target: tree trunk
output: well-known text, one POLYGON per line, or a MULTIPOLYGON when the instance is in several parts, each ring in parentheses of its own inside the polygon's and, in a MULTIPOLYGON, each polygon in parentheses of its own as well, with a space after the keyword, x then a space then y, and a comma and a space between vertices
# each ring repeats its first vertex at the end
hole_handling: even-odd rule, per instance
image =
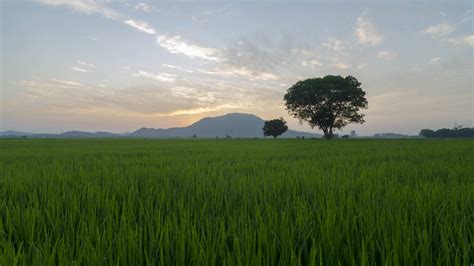
POLYGON ((329 133, 328 129, 324 129, 323 127, 324 137, 325 139, 330 140, 331 139, 331 135, 329 133))
POLYGON ((322 129, 324 133, 324 138, 327 140, 331 140, 333 136, 333 132, 332 128, 326 129, 328 128, 324 128, 322 129))

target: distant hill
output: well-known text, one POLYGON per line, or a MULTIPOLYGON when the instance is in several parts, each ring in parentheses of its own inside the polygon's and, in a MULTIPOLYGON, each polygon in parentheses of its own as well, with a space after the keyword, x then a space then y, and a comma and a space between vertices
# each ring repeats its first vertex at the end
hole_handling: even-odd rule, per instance
MULTIPOLYGON (((236 113, 231 113, 221 116, 204 118, 186 127, 179 127, 164 129, 142 128, 132 133, 131 136, 136 137, 190 137, 194 135, 204 138, 226 137, 228 134, 230 137, 249 138, 254 138, 263 137, 262 127, 263 129, 264 120, 252 114, 236 113)), ((280 137, 286 138, 296 138, 296 136, 303 136, 309 138, 321 138, 320 134, 290 130, 289 130, 280 137)))
POLYGON ((392 139, 409 138, 419 138, 419 136, 415 136, 402 134, 398 133, 386 132, 388 133, 377 133, 372 136, 372 138, 379 138, 392 139))
MULTIPOLYGON (((44 138, 115 138, 124 137, 157 138, 186 138, 195 135, 199 138, 216 138, 214 137, 225 138, 227 135, 233 138, 259 138, 264 136, 262 131, 264 120, 252 114, 236 113, 232 113, 221 116, 204 118, 186 127, 177 127, 165 129, 141 128, 131 133, 118 134, 107 132, 95 132, 69 131, 59 134, 36 134, 14 131, 8 131, 0 132, 0 137, 21 137, 44 138)), ((323 135, 313 133, 289 130, 280 138, 295 138, 298 136, 308 138, 319 138, 323 135)))
POLYGON ((0 132, 0 136, 3 137, 17 137, 28 136, 35 135, 31 133, 22 132, 13 130, 10 130, 6 131, 0 132))
POLYGON ((59 134, 59 137, 69 138, 68 137, 72 138, 76 137, 93 138, 99 138, 103 137, 107 138, 112 137, 118 137, 121 135, 108 132, 98 131, 100 132, 96 132, 90 133, 92 132, 73 131, 69 131, 67 132, 66 132, 59 134))
POLYGON ((69 131, 62 133, 58 134, 44 133, 37 133, 39 134, 22 132, 10 130, 6 131, 0 132, 0 137, 9 138, 29 137, 34 138, 101 138, 122 137, 126 137, 129 135, 120 134, 116 134, 108 132, 93 132, 73 131, 69 131))

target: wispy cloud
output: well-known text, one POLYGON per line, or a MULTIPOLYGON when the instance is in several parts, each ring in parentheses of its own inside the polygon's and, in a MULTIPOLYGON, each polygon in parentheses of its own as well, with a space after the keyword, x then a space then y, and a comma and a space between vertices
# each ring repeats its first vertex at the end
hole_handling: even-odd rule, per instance
POLYGON ((87 14, 91 14, 95 13, 100 14, 106 18, 115 19, 121 16, 117 11, 108 8, 103 5, 104 1, 90 0, 39 0, 39 2, 47 5, 54 6, 64 6, 72 9, 75 11, 87 14))
POLYGON ((82 61, 77 61, 77 65, 78 64, 85 67, 93 68, 97 67, 93 64, 82 61))
POLYGON ((442 39, 442 41, 445 41, 452 44, 459 45, 469 45, 474 47, 474 35, 467 35, 469 36, 453 38, 442 39))
POLYGON ((134 7, 135 10, 139 10, 145 12, 157 11, 158 10, 154 7, 146 3, 141 2, 141 3, 136 4, 134 7))
POLYGON ((431 59, 430 62, 434 63, 437 62, 438 62, 442 59, 439 57, 435 57, 431 59))
POLYGON ((173 116, 180 115, 184 115, 199 114, 208 113, 224 109, 238 108, 241 106, 233 105, 218 105, 220 106, 210 107, 204 107, 191 109, 183 110, 178 110, 170 113, 167 115, 173 116))
POLYGON ((356 25, 355 34, 357 38, 359 43, 364 45, 371 46, 375 46, 383 42, 383 36, 378 30, 374 23, 370 20, 365 12, 359 16, 356 21, 356 25))
POLYGON ((156 73, 158 74, 151 73, 144 71, 138 71, 137 73, 133 74, 132 75, 132 76, 137 77, 141 77, 158 81, 165 82, 172 82, 176 80, 177 78, 177 76, 172 74, 164 73, 156 73))
POLYGON ((474 46, 474 35, 470 35, 468 36, 467 36, 463 38, 463 42, 472 46, 474 46))
POLYGON ((77 67, 72 67, 71 69, 76 71, 86 73, 90 72, 92 71, 83 68, 77 67))
POLYGON ((377 57, 378 58, 386 60, 392 60, 396 58, 397 56, 398 55, 394 52, 385 50, 383 51, 378 51, 376 55, 377 57))
POLYGON ((156 43, 166 50, 171 53, 185 55, 191 58, 198 58, 207 60, 212 61, 221 61, 220 55, 220 51, 219 49, 204 47, 197 45, 189 43, 185 41, 179 36, 172 36, 172 37, 164 35, 158 35, 156 39, 156 43))
POLYGON ((89 37, 86 37, 86 39, 93 41, 99 41, 99 38, 91 36, 87 36, 89 37))
POLYGON ((291 50, 290 48, 290 53, 294 55, 300 55, 306 57, 315 55, 315 53, 314 51, 310 49, 300 48, 292 48, 291 50))
POLYGON ((187 69, 177 66, 166 64, 162 64, 163 67, 167 67, 168 68, 177 70, 189 73, 194 73, 194 71, 192 70, 187 69))
POLYGON ((449 34, 455 31, 455 26, 445 22, 432 26, 429 27, 424 30, 424 33, 431 35, 432 38, 436 38, 444 36, 449 34))
POLYGON ((203 17, 192 16, 191 18, 193 22, 198 23, 205 23, 209 20, 207 18, 203 17))
POLYGON ((193 22, 198 23, 205 23, 209 21, 209 19, 220 17, 228 17, 226 18, 238 16, 240 13, 239 11, 230 7, 221 7, 219 8, 213 8, 207 9, 203 11, 198 14, 193 15, 191 18, 193 22))
POLYGON ((345 48, 343 41, 333 38, 331 38, 327 41, 329 42, 323 43, 321 45, 322 47, 332 51, 339 52, 343 51, 345 48))
POLYGON ((35 97, 48 97, 52 95, 62 94, 66 94, 71 91, 77 91, 77 89, 88 89, 89 87, 79 82, 73 81, 50 78, 36 77, 36 76, 29 80, 21 80, 15 83, 21 86, 25 87, 29 89, 27 92, 35 97))
POLYGON ((338 62, 331 65, 333 66, 340 69, 347 69, 353 67, 350 64, 342 62, 338 62))
POLYGON ((51 81, 62 84, 74 86, 82 86, 84 85, 79 82, 73 81, 62 80, 58 79, 49 79, 49 81, 51 81))
POLYGON ((322 66, 322 63, 320 61, 316 60, 308 60, 310 61, 303 60, 301 64, 306 67, 307 66, 311 66, 313 67, 318 66, 322 66))
POLYGON ((148 34, 155 34, 156 32, 154 28, 150 26, 148 22, 142 21, 136 21, 129 19, 127 20, 125 20, 124 23, 142 32, 144 32, 148 34))
MULTIPOLYGON (((145 117, 152 116, 166 116, 199 114, 217 111, 229 108, 249 108, 253 107, 257 98, 259 105, 273 99, 274 95, 269 93, 264 87, 258 87, 258 93, 254 89, 248 89, 217 81, 213 83, 209 80, 198 82, 180 79, 173 83, 166 82, 158 85, 146 84, 111 90, 109 86, 101 84, 93 85, 87 85, 74 81, 33 77, 29 80, 23 80, 16 83, 26 88, 22 92, 26 100, 31 100, 37 102, 39 97, 42 103, 65 112, 88 113, 99 112, 103 114, 106 113, 145 117), (235 98, 241 99, 240 105, 235 105, 235 98)), ((153 79, 163 73, 155 74, 143 72, 139 75, 153 79)))
POLYGON ((278 80, 279 78, 278 76, 272 73, 259 71, 253 71, 248 68, 244 66, 240 67, 231 67, 227 66, 227 67, 215 69, 210 71, 200 70, 201 73, 216 75, 225 76, 239 76, 247 78, 251 80, 278 80))

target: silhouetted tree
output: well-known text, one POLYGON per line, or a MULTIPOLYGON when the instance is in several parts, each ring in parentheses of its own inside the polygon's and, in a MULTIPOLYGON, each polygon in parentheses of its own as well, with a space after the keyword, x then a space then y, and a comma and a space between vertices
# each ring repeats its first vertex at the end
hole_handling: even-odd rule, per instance
POLYGON ((280 135, 287 131, 288 129, 286 122, 283 118, 278 118, 280 119, 275 119, 267 121, 265 121, 263 129, 264 136, 272 136, 275 138, 280 135))
POLYGON ((428 138, 474 138, 474 128, 467 128, 469 127, 463 128, 456 127, 452 129, 443 128, 435 131, 430 129, 422 129, 419 134, 421 136, 428 138))
POLYGON ((421 136, 425 137, 430 138, 435 136, 435 132, 433 130, 429 129, 422 129, 419 134, 421 136))
POLYGON ((360 88, 361 83, 355 78, 351 76, 345 77, 328 75, 322 78, 313 78, 298 82, 288 89, 284 97, 286 108, 289 113, 301 121, 307 121, 312 128, 316 126, 324 132, 324 137, 328 139, 334 138, 333 129, 340 129, 351 123, 364 123, 364 115, 358 113, 361 108, 367 108, 368 103, 365 97, 365 92, 360 88))

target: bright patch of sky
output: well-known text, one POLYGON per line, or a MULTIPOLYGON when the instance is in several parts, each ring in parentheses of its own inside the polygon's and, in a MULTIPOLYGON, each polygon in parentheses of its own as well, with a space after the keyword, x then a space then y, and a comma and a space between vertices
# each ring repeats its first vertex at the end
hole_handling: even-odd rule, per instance
POLYGON ((397 132, 415 134, 422 128, 452 127, 455 123, 474 127, 473 51, 474 43, 472 1, 416 3, 405 1, 328 2, 270 1, 257 3, 249 2, 159 2, 80 0, 55 0, 21 1, 6 0, 1 2, 1 51, 0 130, 16 130, 34 132, 54 132, 76 130, 124 132, 143 127, 160 127, 183 126, 205 116, 216 116, 231 112, 252 113, 266 119, 285 117, 293 129, 312 131, 309 127, 288 116, 282 98, 288 88, 299 80, 327 75, 353 75, 361 82, 369 100, 365 124, 348 126, 345 131, 356 129, 361 135, 379 132, 397 132))

